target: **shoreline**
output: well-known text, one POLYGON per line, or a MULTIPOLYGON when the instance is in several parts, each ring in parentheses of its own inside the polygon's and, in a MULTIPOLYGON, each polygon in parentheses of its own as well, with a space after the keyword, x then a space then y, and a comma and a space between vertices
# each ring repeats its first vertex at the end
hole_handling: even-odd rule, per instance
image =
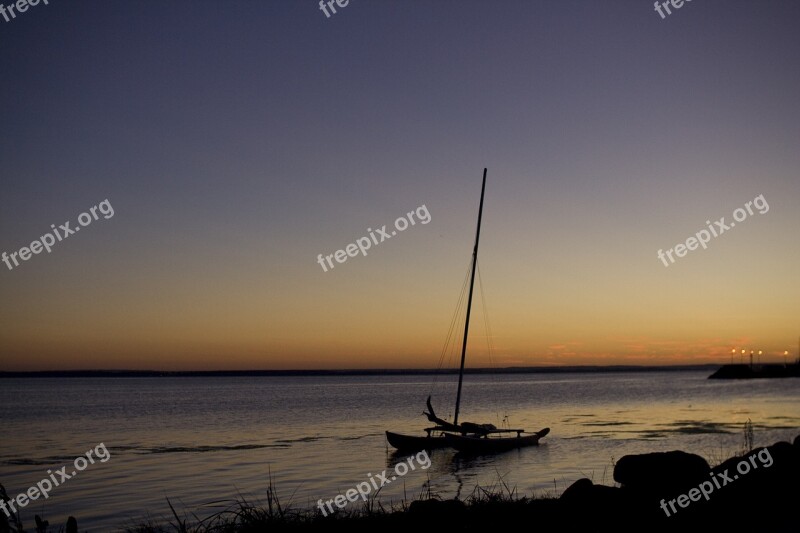
MULTIPOLYGON (((363 508, 344 509, 325 516, 316 509, 300 509, 282 506, 271 478, 267 490, 266 505, 254 505, 242 498, 235 500, 217 500, 214 504, 227 504, 225 508, 201 518, 194 510, 176 509, 167 497, 166 503, 173 517, 161 524, 143 516, 141 523, 119 528, 128 533, 159 533, 169 531, 200 533, 241 533, 255 531, 324 531, 343 526, 355 531, 382 529, 386 531, 404 531, 434 527, 464 531, 484 531, 488 528, 524 523, 567 527, 571 530, 622 532, 657 531, 700 531, 751 528, 757 531, 791 531, 800 518, 795 506, 797 482, 800 478, 800 434, 792 442, 782 441, 769 446, 744 449, 712 467, 703 457, 677 450, 623 456, 614 466, 614 486, 598 484, 587 478, 576 480, 558 496, 530 497, 520 494, 501 480, 489 487, 477 487, 464 499, 441 499, 429 492, 412 501, 404 500, 387 508, 373 497, 363 502, 363 508)), ((23 521, 31 527, 34 522, 27 512, 22 520, 9 520, 0 512, 0 532, 26 532, 23 521)), ((70 516, 64 531, 70 533, 81 531, 78 520, 70 516)), ((36 516, 37 527, 44 521, 36 516)))

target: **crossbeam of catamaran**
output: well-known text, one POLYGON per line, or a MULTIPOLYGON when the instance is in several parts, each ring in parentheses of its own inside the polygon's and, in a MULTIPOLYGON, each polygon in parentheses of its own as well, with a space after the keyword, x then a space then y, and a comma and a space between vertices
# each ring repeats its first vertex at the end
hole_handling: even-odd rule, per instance
POLYGON ((423 411, 423 414, 432 422, 438 425, 432 428, 426 428, 425 431, 449 431, 464 434, 487 435, 491 433, 522 433, 525 429, 499 429, 494 425, 489 423, 483 424, 479 424, 468 422, 463 422, 457 425, 449 422, 436 416, 431 404, 431 396, 427 397, 427 407, 429 412, 423 411))

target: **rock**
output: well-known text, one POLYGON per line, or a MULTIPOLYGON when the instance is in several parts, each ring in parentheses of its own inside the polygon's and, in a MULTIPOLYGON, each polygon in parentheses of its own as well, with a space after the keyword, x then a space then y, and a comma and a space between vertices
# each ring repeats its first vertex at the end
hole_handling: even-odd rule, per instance
POLYGON ((721 530, 728 529, 764 531, 796 531, 799 519, 795 509, 800 475, 800 462, 797 449, 788 442, 779 442, 771 446, 754 449, 740 456, 730 458, 713 469, 709 475, 706 487, 709 492, 709 501, 703 505, 705 522, 713 524, 721 530))
POLYGON ((560 496, 560 500, 579 503, 587 500, 590 496, 594 485, 592 481, 587 478, 581 478, 568 487, 560 496))
POLYGON ((584 478, 578 480, 567 488, 562 494, 558 501, 561 507, 561 515, 559 527, 571 531, 613 531, 616 533, 641 532, 641 522, 636 523, 635 501, 620 488, 594 484, 591 480, 584 478))
POLYGON ((697 455, 679 451, 672 451, 633 455, 628 455, 621 458, 615 466, 613 477, 618 482, 626 489, 632 489, 651 493, 656 492, 671 493, 676 490, 680 492, 708 478, 710 467, 705 459, 697 455))
POLYGON ((603 514, 619 510, 624 502, 619 488, 614 487, 610 487, 602 485, 596 485, 590 480, 585 477, 576 481, 565 490, 560 497, 559 501, 570 506, 582 509, 584 511, 588 511, 590 515, 603 514))

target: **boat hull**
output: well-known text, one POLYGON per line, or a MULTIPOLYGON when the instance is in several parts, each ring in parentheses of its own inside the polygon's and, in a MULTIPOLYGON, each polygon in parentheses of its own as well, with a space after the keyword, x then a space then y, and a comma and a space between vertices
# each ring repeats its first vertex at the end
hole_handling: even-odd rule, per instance
POLYGON ((443 436, 413 436, 400 434, 386 431, 386 436, 390 445, 400 451, 412 451, 429 450, 449 447, 443 436))
POLYGON ((545 428, 535 434, 510 437, 501 437, 497 438, 466 436, 447 434, 443 437, 447 445, 461 452, 473 454, 485 454, 501 452, 524 447, 538 445, 540 439, 549 433, 549 428, 545 428))

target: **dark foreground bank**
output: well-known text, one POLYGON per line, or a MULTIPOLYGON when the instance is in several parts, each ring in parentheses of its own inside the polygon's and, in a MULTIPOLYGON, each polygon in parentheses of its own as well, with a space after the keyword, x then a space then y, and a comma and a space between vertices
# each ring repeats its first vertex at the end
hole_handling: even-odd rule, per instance
MULTIPOLYGON (((325 517, 318 511, 295 510, 282 507, 272 486, 268 488, 266 505, 256 506, 241 499, 205 517, 187 516, 171 508, 174 519, 165 524, 148 523, 126 528, 131 533, 181 532, 236 533, 270 531, 319 531, 345 528, 351 532, 435 530, 448 531, 491 531, 495 528, 520 525, 529 530, 550 526, 580 531, 617 532, 664 531, 723 531, 796 532, 800 526, 800 439, 798 435, 793 443, 781 442, 732 457, 713 468, 700 456, 679 451, 624 456, 616 464, 614 470, 615 487, 597 485, 588 479, 577 480, 558 498, 532 498, 518 496, 515 491, 501 484, 490 488, 477 488, 467 500, 441 500, 430 496, 389 510, 372 500, 362 510, 341 512, 325 517)), ((0 512, 0 533, 57 532, 76 533, 81 530, 73 517, 65 524, 51 526, 38 515, 25 523, 16 514, 9 519, 0 512)), ((8 498, 0 486, 0 496, 8 498)))

